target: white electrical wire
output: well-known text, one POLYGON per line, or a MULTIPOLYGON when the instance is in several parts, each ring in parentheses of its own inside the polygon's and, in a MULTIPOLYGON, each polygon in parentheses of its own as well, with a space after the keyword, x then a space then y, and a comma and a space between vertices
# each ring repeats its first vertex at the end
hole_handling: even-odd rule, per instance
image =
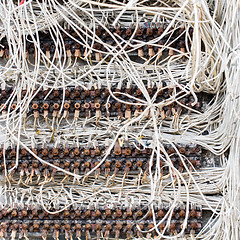
MULTIPOLYGON (((210 210, 214 215, 195 238, 200 239, 239 239, 240 232, 239 217, 240 198, 239 193, 240 172, 239 151, 239 83, 240 40, 239 15, 240 9, 238 1, 215 0, 183 1, 157 1, 151 6, 146 5, 144 1, 107 1, 71 0, 60 2, 56 0, 25 1, 20 5, 18 1, 0 1, 0 40, 6 37, 9 48, 8 58, 0 58, 0 78, 3 91, 7 85, 15 89, 7 101, 8 108, 4 110, 1 105, 0 130, 4 137, 0 140, 3 146, 17 146, 16 165, 9 169, 4 170, 5 175, 4 192, 6 200, 3 204, 8 205, 8 198, 17 202, 30 201, 41 205, 48 213, 49 197, 61 206, 59 212, 74 204, 97 201, 108 202, 123 202, 130 198, 152 208, 154 227, 160 238, 168 239, 181 238, 187 225, 190 203, 202 204, 203 210, 210 210), (60 117, 40 116, 36 118, 33 114, 28 114, 28 110, 34 97, 40 89, 65 89, 70 86, 80 87, 89 90, 92 86, 107 87, 111 97, 119 102, 133 106, 141 105, 146 108, 128 120, 115 117, 93 116, 85 119, 75 119, 63 116, 64 91, 59 113, 60 117), (93 142, 105 147, 106 139, 110 139, 108 143, 108 149, 95 168, 84 175, 72 173, 54 165, 34 154, 30 147, 48 143, 56 146, 66 143, 70 146, 88 146, 93 142), (108 178, 101 176, 97 179, 93 173, 105 161, 117 142, 123 136, 125 142, 146 147, 141 138, 146 138, 152 151, 149 161, 150 166, 155 157, 155 171, 150 167, 148 175, 140 171, 134 175, 132 180, 125 175, 119 173, 108 178), (29 177, 23 177, 19 180, 12 174, 19 165, 19 147, 24 147, 38 160, 70 176, 69 185, 56 175, 55 181, 60 184, 55 186, 41 178, 32 189, 29 177), (201 112, 182 105, 189 113, 180 115, 175 112, 171 118, 162 118, 161 109, 169 106, 174 102, 181 106, 181 97, 178 93, 174 92, 172 96, 161 102, 156 102, 156 96, 150 97, 147 87, 152 86, 162 87, 163 82, 174 89, 180 88, 183 94, 193 96, 193 105, 198 103, 198 91, 215 95, 210 103, 204 105, 201 112), (186 204, 186 213, 181 232, 175 236, 170 236, 160 232, 157 227, 162 223, 156 221, 153 204, 166 201, 171 204, 169 214, 179 202, 186 204), (212 157, 221 159, 220 166, 202 169, 198 172, 186 165, 185 160, 176 147, 176 144, 198 144, 210 152, 212 157), (152 26, 165 26, 163 34, 147 42, 132 38, 140 27, 146 27, 148 23, 152 26), (183 25, 186 32, 185 42, 191 40, 191 49, 186 43, 186 53, 172 47, 172 39, 173 29, 179 29, 183 25), (74 57, 65 51, 64 34, 85 48, 85 55, 74 57), (161 50, 148 57, 139 56, 140 60, 136 61, 132 56, 141 49, 150 45, 159 48, 159 42, 164 38, 168 38, 167 43, 161 46, 161 50), (135 86, 140 89, 144 98, 140 99, 130 94, 112 92, 111 87, 124 85, 135 86), (50 55, 40 47, 40 31, 46 31, 53 40, 55 51, 50 55), (184 167, 185 171, 181 171, 174 166, 163 144, 167 143, 173 147, 184 167), (133 34, 128 41, 108 29, 119 27, 132 28, 133 34), (104 42, 96 33, 97 27, 101 27, 113 40, 115 45, 104 42), (28 53, 26 37, 34 44, 34 56, 28 53), (160 161, 165 163, 169 171, 166 176, 162 172, 160 161), (104 45, 104 50, 95 50, 94 43, 104 45), (161 57, 163 51, 168 52, 175 51, 174 55, 161 57), (74 37, 67 32, 71 28, 75 33, 74 37), (16 108, 12 112, 11 105, 16 102, 16 108), (22 90, 26 90, 25 96, 21 99, 22 90), (193 38, 188 34, 193 27, 193 38), (66 187, 70 188, 72 192, 67 194, 66 187), (63 191, 67 195, 57 194, 63 191), (119 98, 125 96, 124 100, 119 98)), ((171 213, 166 220, 170 223, 171 213)))

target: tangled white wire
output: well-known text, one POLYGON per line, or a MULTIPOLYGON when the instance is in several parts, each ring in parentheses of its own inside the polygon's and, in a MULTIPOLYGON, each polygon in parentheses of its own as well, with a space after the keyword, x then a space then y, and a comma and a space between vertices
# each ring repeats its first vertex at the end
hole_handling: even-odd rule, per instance
POLYGON ((158 233, 158 238, 171 239, 183 238, 187 222, 190 204, 195 203, 202 205, 202 209, 214 213, 195 238, 200 239, 240 239, 239 209, 240 203, 240 167, 239 152, 240 67, 240 10, 239 1, 216 0, 154 1, 131 0, 127 1, 107 0, 103 1, 77 0, 60 1, 56 0, 17 1, 13 0, 1 0, 0 5, 0 40, 6 39, 8 49, 0 45, 0 63, 0 78, 2 91, 11 86, 13 90, 6 103, 7 107, 1 106, 2 114, 0 118, 1 144, 5 150, 9 146, 17 146, 16 163, 12 170, 7 172, 5 156, 1 160, 5 165, 5 180, 2 184, 3 206, 26 202, 41 205, 48 213, 51 201, 59 205, 59 213, 71 205, 96 202, 101 205, 119 202, 149 206, 153 213, 154 230, 158 233), (143 111, 137 113, 129 119, 112 118, 92 116, 84 118, 75 117, 71 118, 64 114, 65 90, 70 86, 86 89, 108 88, 112 98, 123 104, 144 107, 143 111), (136 175, 129 173, 132 178, 126 178, 126 174, 118 174, 107 179, 102 176, 96 178, 91 175, 99 166, 103 164, 119 139, 146 148, 145 138, 152 151, 149 161, 149 167, 156 157, 154 172, 150 167, 148 177, 142 171, 136 175), (60 145, 91 147, 91 145, 108 146, 107 150, 96 167, 83 175, 74 173, 50 163, 35 154, 31 149, 48 144, 56 147, 60 145), (74 183, 62 183, 54 187, 44 180, 32 188, 28 181, 20 180, 14 177, 9 181, 9 174, 18 167, 19 148, 25 148, 39 161, 55 168, 74 178, 74 183), (173 147, 184 165, 184 156, 176 149, 176 144, 199 145, 209 152, 211 159, 220 159, 220 164, 212 168, 204 167, 199 172, 184 166, 186 171, 182 172, 173 165, 170 154, 165 149, 165 143, 173 147), (203 111, 193 110, 186 106, 188 114, 182 115, 175 112, 172 118, 161 117, 161 110, 175 101, 181 106, 180 98, 176 91, 166 101, 156 102, 156 95, 150 96, 148 89, 154 87, 163 90, 169 88, 180 88, 184 94, 193 96, 193 106, 199 102, 197 92, 212 94, 212 102, 203 104, 203 111), (181 202, 186 205, 186 215, 180 232, 174 236, 165 235, 157 229, 161 222, 157 222, 153 206, 165 202, 171 205, 170 211, 181 202), (54 90, 63 89, 63 98, 58 115, 51 117, 43 114, 36 116, 28 111, 36 94, 42 89, 50 90, 49 95, 54 90), (132 38, 140 27, 146 27, 165 26, 162 34, 147 41, 132 38), (172 36, 174 29, 185 28, 185 51, 174 48, 172 36), (111 90, 113 86, 120 90, 123 85, 136 86, 142 93, 144 100, 127 93, 118 93, 111 90), (64 42, 66 36, 80 45, 84 52, 71 53, 64 42), (43 49, 40 41, 41 33, 45 33, 53 40, 54 50, 43 49), (119 27, 132 29, 132 36, 127 40, 112 30, 119 27), (96 33, 100 27, 115 44, 105 41, 96 33), (170 172, 163 176, 160 161, 165 161, 170 172), (30 42, 34 46, 30 54, 28 47, 30 42), (148 49, 148 55, 142 53, 143 49, 148 49), (105 48, 98 49, 95 44, 99 44, 105 48), (11 105, 16 103, 16 107, 12 112, 11 105), (169 38, 166 42, 159 44, 165 38, 169 38), (27 92, 22 98, 22 91, 27 92))

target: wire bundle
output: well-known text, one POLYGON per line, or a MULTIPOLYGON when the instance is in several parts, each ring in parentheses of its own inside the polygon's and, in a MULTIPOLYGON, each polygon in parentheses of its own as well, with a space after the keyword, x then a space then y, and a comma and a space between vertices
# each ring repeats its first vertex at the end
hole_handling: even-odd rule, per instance
MULTIPOLYGON (((2 181, 0 205, 12 213, 18 208, 30 210, 39 207, 54 218, 70 209, 110 209, 114 212, 118 205, 131 210, 136 204, 148 217, 141 219, 148 226, 142 227, 142 222, 135 219, 129 226, 122 222, 113 224, 114 234, 107 224, 96 228, 95 223, 83 223, 83 237, 100 239, 118 238, 211 239, 239 239, 239 140, 239 68, 239 6, 237 1, 212 0, 186 1, 108 0, 104 1, 74 0, 63 1, 55 0, 28 1, 2 0, 0 4, 0 66, 1 92, 0 96, 1 158, 2 181), (201 205, 202 216, 210 211, 212 216, 202 228, 189 222, 191 212, 197 205, 201 205), (184 210, 178 227, 172 225, 180 209, 184 210), (159 217, 159 210, 167 206, 164 216, 159 217)), ((18 232, 27 240, 31 232, 41 231, 43 240, 52 232, 57 240, 62 233, 68 240, 81 232, 77 223, 36 223, 32 227, 21 221, 15 226, 15 222, 1 224, 1 238, 7 237, 10 231, 13 240, 18 232), (68 226, 73 226, 75 232, 70 234, 68 226), (59 227, 66 229, 60 234, 59 227)))

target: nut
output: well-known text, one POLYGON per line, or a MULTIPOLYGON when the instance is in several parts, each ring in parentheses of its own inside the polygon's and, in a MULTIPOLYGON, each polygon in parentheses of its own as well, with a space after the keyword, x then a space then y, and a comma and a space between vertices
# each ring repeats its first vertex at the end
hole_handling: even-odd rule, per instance
POLYGON ((59 155, 57 154, 59 153, 57 148, 55 148, 54 150, 53 148, 52 154, 55 156, 59 155))
POLYGON ((65 156, 69 155, 69 150, 68 149, 64 149, 63 152, 63 153, 65 156))
POLYGON ((89 168, 90 167, 90 163, 89 162, 85 162, 84 165, 85 168, 89 168))
POLYGON ((90 156, 90 152, 89 148, 85 149, 84 150, 84 155, 88 156, 89 154, 90 156))
POLYGON ((127 163, 126 161, 126 166, 130 168, 131 166, 132 168, 132 162, 128 161, 127 163))
POLYGON ((137 96, 140 96, 142 93, 142 91, 138 88, 136 92, 137 96))
POLYGON ((127 36, 131 36, 132 34, 132 29, 130 28, 128 28, 125 33, 126 33, 127 36))
POLYGON ((81 228, 81 225, 80 224, 76 224, 75 228, 78 230, 82 229, 81 228))
POLYGON ((70 224, 65 224, 64 226, 65 230, 69 231, 71 228, 70 224))
POLYGON ((116 110, 117 109, 120 109, 121 107, 121 103, 119 102, 118 101, 115 105, 116 110))
POLYGON ((48 155, 48 151, 45 147, 42 151, 42 155, 47 156, 48 155))
POLYGON ((53 93, 53 94, 55 98, 59 97, 59 91, 57 90, 56 89, 53 93))
POLYGON ((57 222, 54 226, 55 229, 60 229, 60 226, 57 222))
POLYGON ((69 103, 65 103, 64 106, 65 109, 69 109, 70 108, 70 104, 69 103))
POLYGON ((14 110, 16 109, 17 105, 16 104, 12 104, 11 109, 14 110))
POLYGON ((120 168, 121 166, 121 164, 118 160, 115 164, 116 169, 117 168, 120 168))
POLYGON ((140 28, 138 28, 136 32, 136 36, 138 36, 139 37, 143 35, 143 30, 140 28))
POLYGON ((85 109, 89 109, 90 108, 90 104, 89 103, 85 103, 84 106, 85 109))
POLYGON ((77 156, 81 153, 80 152, 79 148, 75 148, 74 151, 74 155, 77 156))
POLYGON ((46 110, 49 108, 49 104, 45 103, 43 105, 43 109, 46 110))
POLYGON ((39 230, 39 226, 40 227, 38 223, 34 222, 33 224, 33 228, 37 230, 38 228, 39 230))
POLYGON ((142 167, 143 164, 142 161, 139 161, 135 164, 137 164, 137 167, 142 167))
POLYGON ((7 107, 6 104, 1 104, 1 108, 2 110, 6 110, 7 107))
POLYGON ((74 106, 77 110, 78 109, 81 107, 80 103, 75 103, 74 106))
POLYGON ((105 163, 105 167, 108 168, 110 168, 111 164, 109 161, 106 161, 105 163))
POLYGON ((54 103, 53 108, 56 110, 60 109, 59 108, 59 104, 58 103, 54 103))
POLYGON ((38 108, 38 103, 37 105, 36 103, 32 105, 32 108, 35 110, 39 109, 38 108))
POLYGON ((101 105, 99 103, 95 103, 95 107, 96 109, 100 109, 101 105))
POLYGON ((129 148, 125 148, 125 152, 124 150, 125 154, 126 155, 128 156, 131 155, 131 149, 129 148))

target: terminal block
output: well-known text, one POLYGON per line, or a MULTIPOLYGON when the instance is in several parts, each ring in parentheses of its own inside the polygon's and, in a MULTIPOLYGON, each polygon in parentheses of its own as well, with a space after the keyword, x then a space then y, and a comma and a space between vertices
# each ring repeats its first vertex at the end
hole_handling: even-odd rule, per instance
MULTIPOLYGON (((45 161, 54 165, 56 168, 51 167, 47 164, 42 164, 32 155, 25 149, 20 149, 18 162, 19 166, 8 174, 11 177, 15 176, 23 178, 27 178, 32 181, 34 179, 40 180, 40 178, 45 178, 45 180, 54 180, 55 176, 60 174, 64 178, 70 178, 57 170, 58 167, 76 174, 87 174, 90 170, 95 169, 95 171, 91 174, 96 177, 100 175, 107 177, 111 175, 122 174, 136 173, 143 171, 146 177, 149 173, 149 167, 153 172, 157 167, 161 167, 163 174, 169 174, 169 168, 175 167, 181 172, 186 171, 187 168, 192 171, 200 168, 203 161, 201 155, 203 151, 201 147, 196 145, 177 145, 178 154, 172 146, 166 144, 165 149, 166 153, 170 155, 171 161, 163 160, 165 155, 161 152, 162 157, 160 161, 160 166, 157 166, 156 153, 153 157, 152 166, 150 166, 150 157, 152 154, 152 149, 150 148, 141 149, 140 145, 137 149, 134 145, 124 146, 120 147, 117 142, 114 147, 103 164, 99 165, 100 161, 107 151, 106 147, 99 146, 95 148, 81 147, 68 147, 68 148, 61 146, 54 148, 45 147, 32 149, 35 154, 45 161)), ((15 166, 16 156, 16 148, 9 148, 7 150, 1 149, 0 154, 1 163, 0 167, 3 172, 5 171, 5 166, 3 160, 3 155, 5 154, 6 169, 9 170, 15 166)))
MULTIPOLYGON (((62 47, 65 52, 67 57, 72 57, 83 58, 90 55, 92 59, 98 61, 107 56, 111 57, 110 48, 114 53, 123 49, 130 55, 141 57, 152 57, 156 56, 160 57, 166 55, 172 56, 180 53, 185 54, 191 47, 191 40, 193 33, 193 28, 185 29, 184 27, 172 28, 165 33, 167 26, 159 24, 151 25, 149 22, 138 26, 131 25, 130 27, 107 27, 99 26, 91 31, 87 31, 87 34, 84 36, 72 29, 66 29, 61 31, 64 43, 62 47)), ((45 32, 39 32, 38 34, 40 45, 36 48, 31 37, 29 35, 26 41, 26 56, 36 54, 36 49, 40 48, 43 53, 50 59, 55 55, 55 59, 59 57, 59 52, 55 52, 57 48, 55 42, 48 31, 45 32)), ((9 46, 6 38, 3 38, 0 43, 0 57, 9 57, 9 46)))
MULTIPOLYGON (((146 101, 143 92, 135 86, 129 88, 125 85, 118 89, 116 86, 110 89, 106 88, 98 88, 84 89, 76 87, 70 87, 65 89, 63 95, 63 89, 42 90, 40 89, 34 91, 35 96, 29 106, 29 114, 32 114, 35 118, 58 117, 62 116, 65 118, 71 117, 76 119, 83 118, 89 118, 94 116, 98 119, 101 117, 116 117, 124 119, 130 119, 139 116, 146 108, 148 106, 140 101, 146 101), (139 100, 133 101, 129 96, 133 96, 139 100), (110 94, 110 90, 115 97, 114 99, 110 94), (129 102, 126 104, 122 103, 121 101, 129 102)), ((196 95, 198 99, 197 103, 192 95, 186 93, 177 86, 167 86, 165 82, 161 87, 147 87, 147 91, 151 98, 155 99, 153 104, 156 104, 157 115, 162 119, 167 119, 173 117, 189 114, 192 112, 204 112, 204 106, 212 100, 212 94, 198 93, 196 95)), ((17 104, 17 100, 10 105, 8 99, 14 89, 8 88, 0 91, 0 96, 1 112, 5 115, 10 107, 10 112, 18 112, 19 108, 17 104)), ((150 118, 151 114, 149 109, 144 115, 146 118, 150 118)), ((22 99, 26 96, 27 92, 26 90, 22 90, 22 99)))
MULTIPOLYGON (((53 236, 55 240, 64 235, 66 239, 71 239, 74 237, 86 239, 95 238, 100 239, 104 236, 105 239, 112 237, 116 239, 122 238, 127 239, 131 239, 135 237, 157 237, 158 233, 154 229, 154 225, 152 221, 153 214, 151 209, 141 208, 140 206, 133 208, 119 207, 109 208, 105 206, 105 208, 92 209, 86 208, 70 208, 53 215, 49 214, 41 208, 27 207, 6 209, 2 209, 0 212, 1 226, 1 234, 6 238, 10 236, 15 240, 19 234, 19 237, 26 237, 29 235, 40 234, 44 240, 49 236, 53 236)), ((182 229, 183 222, 186 216, 186 210, 184 206, 176 207, 172 213, 171 220, 167 222, 164 218, 170 207, 156 207, 155 205, 154 209, 156 216, 156 221, 161 222, 158 227, 159 232, 164 233, 162 234, 173 236, 180 232, 182 229)), ((193 234, 199 232, 202 226, 202 211, 201 206, 192 206, 189 211, 188 216, 187 225, 185 230, 185 234, 193 234)))

